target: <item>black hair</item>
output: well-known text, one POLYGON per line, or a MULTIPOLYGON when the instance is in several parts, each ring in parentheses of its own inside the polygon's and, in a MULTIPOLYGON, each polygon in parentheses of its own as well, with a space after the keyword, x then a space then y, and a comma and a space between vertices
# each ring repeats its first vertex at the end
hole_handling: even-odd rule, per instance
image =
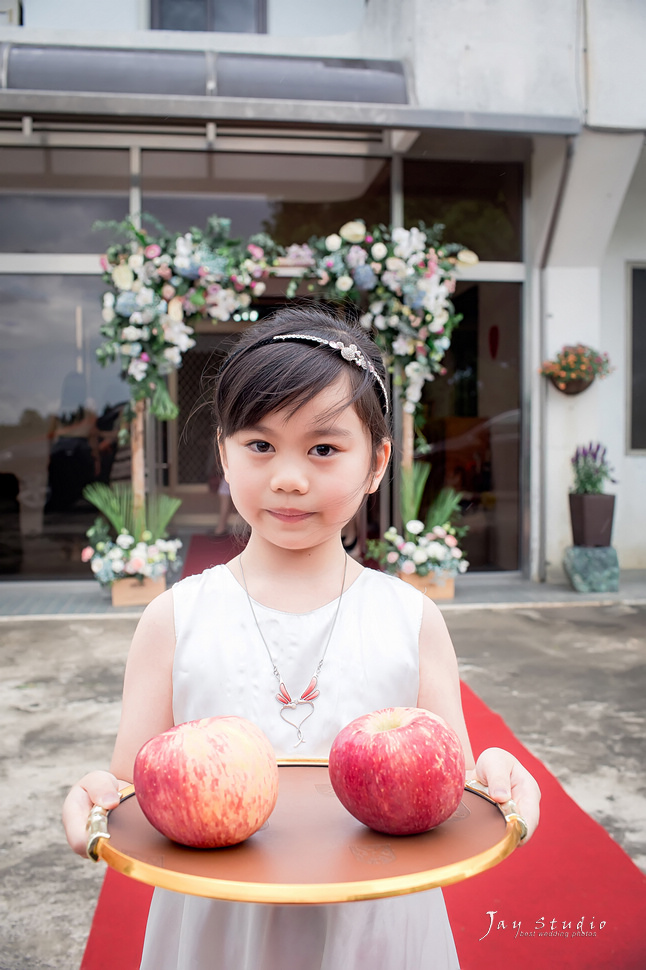
POLYGON ((325 345, 313 345, 304 341, 272 341, 273 337, 289 334, 306 334, 327 341, 343 341, 344 345, 354 344, 375 369, 386 387, 387 376, 380 352, 364 329, 339 317, 317 304, 285 307, 247 330, 221 366, 216 376, 213 403, 215 423, 220 438, 226 438, 243 429, 258 424, 266 414, 281 409, 294 413, 342 376, 349 379, 350 395, 344 400, 340 400, 335 413, 352 404, 370 434, 374 462, 380 445, 391 437, 386 403, 378 381, 370 371, 344 359, 339 351, 325 345))

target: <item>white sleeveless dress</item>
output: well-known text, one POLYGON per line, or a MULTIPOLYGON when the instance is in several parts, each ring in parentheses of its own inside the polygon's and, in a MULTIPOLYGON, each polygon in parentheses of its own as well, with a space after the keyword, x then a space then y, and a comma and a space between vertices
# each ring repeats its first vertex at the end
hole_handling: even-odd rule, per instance
MULTIPOLYGON (((260 726, 270 739, 278 757, 327 757, 332 740, 343 726, 364 713, 390 706, 416 706, 419 682, 418 643, 423 601, 420 593, 394 577, 366 569, 345 592, 320 676, 314 714, 302 725, 305 742, 295 750, 296 730, 281 718, 275 676, 244 591, 226 566, 221 564, 173 586, 176 640, 173 674, 173 708, 175 723, 228 713, 243 716, 260 726)), ((441 890, 379 900, 320 906, 282 906, 225 902, 158 890, 153 895, 140 970, 455 970, 459 966, 441 890)), ((323 651, 338 604, 337 600, 307 614, 283 613, 253 602, 259 624, 291 697, 299 696, 311 679, 323 651)))

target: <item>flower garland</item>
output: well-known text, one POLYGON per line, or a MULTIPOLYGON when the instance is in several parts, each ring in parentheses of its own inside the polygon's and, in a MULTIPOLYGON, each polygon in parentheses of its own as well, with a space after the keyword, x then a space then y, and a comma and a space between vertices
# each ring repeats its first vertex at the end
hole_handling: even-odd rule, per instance
POLYGON ((102 223, 128 237, 125 243, 110 247, 101 259, 104 280, 111 288, 103 296, 101 335, 106 339, 96 352, 101 365, 117 360, 129 385, 132 401, 149 400, 151 412, 162 421, 177 417, 177 409, 168 394, 165 377, 181 366, 183 353, 195 345, 191 323, 206 316, 216 324, 248 309, 253 299, 263 295, 269 273, 285 266, 297 271, 287 290, 287 298, 293 297, 303 277, 311 277, 310 291, 331 302, 350 301, 361 307, 360 325, 371 331, 402 391, 405 411, 416 412, 425 382, 444 372, 441 362, 449 347, 451 334, 461 317, 456 313, 450 298, 455 289, 456 266, 477 263, 476 255, 454 244, 441 244, 442 226, 389 229, 381 224, 369 231, 361 219, 344 224, 337 233, 283 249, 262 233, 245 244, 229 238, 230 220, 211 217, 204 231, 169 234, 160 226, 157 237, 135 226, 131 218, 121 223, 102 223))
POLYGON ((149 400, 151 412, 162 421, 177 417, 178 410, 169 397, 165 381, 166 376, 181 366, 183 353, 195 345, 190 320, 207 316, 215 322, 228 320, 236 311, 249 307, 253 297, 263 294, 269 266, 265 253, 266 246, 273 258, 273 244, 268 237, 255 236, 245 247, 229 238, 230 220, 211 217, 204 232, 194 229, 183 234, 152 236, 144 229, 138 229, 130 218, 119 224, 105 224, 130 238, 126 243, 110 247, 101 260, 104 281, 112 287, 103 296, 101 335, 106 339, 97 351, 97 359, 103 365, 118 359, 123 378, 128 382, 132 401, 149 400))
POLYGON ((359 322, 366 329, 371 331, 402 391, 404 411, 414 414, 420 401, 424 384, 445 372, 441 362, 450 345, 451 333, 461 319, 450 300, 456 285, 457 264, 474 265, 478 260, 475 254, 455 244, 440 244, 444 226, 403 228, 389 228, 381 224, 369 230, 361 219, 344 224, 336 234, 310 240, 312 267, 319 292, 331 302, 350 301, 364 308, 359 322))

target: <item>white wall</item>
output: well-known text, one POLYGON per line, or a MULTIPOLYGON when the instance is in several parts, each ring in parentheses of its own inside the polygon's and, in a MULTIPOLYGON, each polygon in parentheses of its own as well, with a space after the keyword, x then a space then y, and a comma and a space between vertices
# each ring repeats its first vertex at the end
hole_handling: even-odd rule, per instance
POLYGON ((94 2, 86 0, 23 0, 23 26, 29 28, 63 30, 79 30, 135 31, 148 27, 148 0, 112 0, 108 3, 94 2))
POLYGON ((646 568, 646 456, 627 453, 627 391, 629 376, 629 366, 627 338, 629 331, 629 286, 627 265, 632 262, 646 262, 646 150, 643 150, 626 196, 602 267, 601 282, 601 337, 617 369, 604 383, 607 406, 600 417, 600 434, 605 441, 612 442, 611 456, 619 483, 612 487, 617 496, 614 541, 623 568, 646 568))

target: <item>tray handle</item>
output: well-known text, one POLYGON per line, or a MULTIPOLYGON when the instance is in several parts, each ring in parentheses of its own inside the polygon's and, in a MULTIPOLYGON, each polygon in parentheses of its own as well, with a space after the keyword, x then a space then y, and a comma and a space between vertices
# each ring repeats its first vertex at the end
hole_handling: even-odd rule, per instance
POLYGON ((526 821, 519 812, 515 802, 511 799, 503 803, 496 802, 489 794, 487 787, 475 779, 465 782, 465 788, 473 792, 487 797, 492 803, 496 805, 503 815, 508 825, 512 825, 518 828, 519 834, 519 843, 522 843, 526 838, 528 834, 528 827, 526 821))

